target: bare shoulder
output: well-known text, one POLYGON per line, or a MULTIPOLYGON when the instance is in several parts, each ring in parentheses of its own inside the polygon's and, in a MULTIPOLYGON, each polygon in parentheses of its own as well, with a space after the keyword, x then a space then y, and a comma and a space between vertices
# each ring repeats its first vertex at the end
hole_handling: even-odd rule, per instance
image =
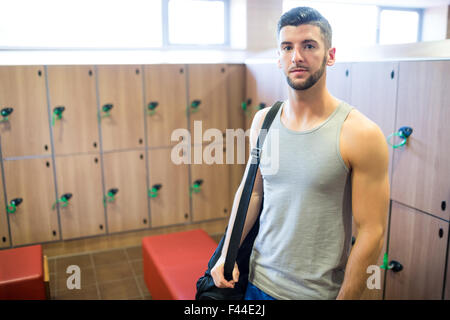
POLYGON ((353 109, 349 114, 342 127, 340 142, 341 153, 347 165, 352 168, 359 167, 364 167, 376 165, 383 167, 387 167, 389 159, 388 148, 384 135, 382 131, 377 124, 368 118, 357 109, 353 109))
POLYGON ((259 132, 263 124, 264 120, 266 116, 269 111, 273 106, 271 106, 257 111, 252 121, 251 127, 250 130, 250 144, 252 148, 256 145, 257 138, 259 134, 259 132))

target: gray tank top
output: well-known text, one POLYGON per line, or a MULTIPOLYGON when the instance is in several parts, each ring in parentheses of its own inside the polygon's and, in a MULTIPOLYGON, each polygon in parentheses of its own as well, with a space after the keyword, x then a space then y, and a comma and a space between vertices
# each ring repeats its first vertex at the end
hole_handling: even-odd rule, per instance
POLYGON ((278 112, 270 128, 262 149, 260 169, 263 180, 264 194, 263 208, 260 218, 260 229, 255 241, 250 260, 249 281, 268 294, 277 299, 336 299, 344 278, 344 273, 351 246, 351 230, 352 226, 351 173, 342 158, 340 151, 340 134, 343 123, 353 107, 342 101, 328 119, 314 129, 299 132, 288 129, 281 123, 280 114, 285 102, 278 112))

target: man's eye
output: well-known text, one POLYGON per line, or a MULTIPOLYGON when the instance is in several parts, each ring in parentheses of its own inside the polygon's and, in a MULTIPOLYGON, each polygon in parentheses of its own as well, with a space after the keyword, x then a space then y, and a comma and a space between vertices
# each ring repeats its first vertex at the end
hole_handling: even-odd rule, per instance
POLYGON ((312 49, 315 47, 313 45, 309 44, 305 45, 305 48, 308 49, 312 49))
POLYGON ((285 51, 288 51, 292 49, 292 47, 290 46, 286 46, 282 49, 285 51))

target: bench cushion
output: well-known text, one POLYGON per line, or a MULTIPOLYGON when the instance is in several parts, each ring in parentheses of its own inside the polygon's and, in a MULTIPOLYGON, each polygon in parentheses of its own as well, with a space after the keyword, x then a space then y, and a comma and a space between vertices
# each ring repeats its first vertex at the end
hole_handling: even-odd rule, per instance
POLYGON ((158 300, 191 300, 195 299, 196 287, 197 280, 204 274, 209 260, 217 247, 217 243, 204 231, 199 229, 189 231, 166 234, 146 237, 142 239, 143 260, 144 268, 144 278, 147 286, 153 299, 158 300))

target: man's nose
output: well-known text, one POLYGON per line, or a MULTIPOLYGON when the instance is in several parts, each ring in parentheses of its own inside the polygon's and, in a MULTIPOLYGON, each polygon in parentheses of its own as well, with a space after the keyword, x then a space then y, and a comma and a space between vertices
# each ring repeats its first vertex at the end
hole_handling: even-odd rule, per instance
POLYGON ((292 54, 291 61, 294 63, 296 63, 300 61, 303 61, 303 58, 299 49, 300 48, 295 48, 292 50, 292 54))

